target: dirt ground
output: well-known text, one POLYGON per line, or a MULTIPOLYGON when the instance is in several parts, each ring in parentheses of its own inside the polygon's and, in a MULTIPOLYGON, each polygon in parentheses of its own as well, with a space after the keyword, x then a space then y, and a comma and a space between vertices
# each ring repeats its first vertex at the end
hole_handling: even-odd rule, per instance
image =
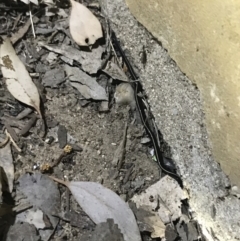
MULTIPOLYGON (((47 113, 60 123, 66 127, 70 134, 76 141, 76 143, 83 147, 83 151, 74 156, 72 160, 59 164, 54 171, 59 179, 66 178, 70 180, 75 180, 99 182, 117 193, 126 200, 132 197, 135 193, 140 192, 159 179, 159 170, 157 165, 151 158, 148 148, 141 143, 141 139, 143 132, 141 125, 129 124, 127 138, 125 163, 119 176, 116 179, 116 168, 111 164, 117 147, 121 141, 123 136, 124 125, 129 121, 126 109, 121 109, 117 114, 114 108, 108 113, 104 114, 99 113, 96 109, 97 103, 83 108, 78 105, 74 107, 70 107, 75 101, 74 96, 60 96, 54 97, 47 107, 47 113), (128 170, 134 164, 133 172, 127 181, 124 180, 128 170)), ((50 157, 56 159, 60 151, 56 145, 52 147, 45 145, 45 147, 37 150, 37 156, 34 161, 46 162, 50 157), (39 160, 38 156, 42 158, 39 160)))
MULTIPOLYGON (((143 140, 147 137, 143 126, 139 120, 134 118, 135 114, 126 106, 117 107, 114 101, 113 95, 117 84, 111 82, 109 76, 100 71, 94 75, 102 86, 109 89, 109 110, 102 112, 100 110, 101 101, 89 100, 85 101, 79 93, 69 83, 64 81, 56 87, 46 87, 42 81, 45 72, 58 68, 63 69, 64 61, 58 57, 50 62, 45 60, 51 51, 39 47, 37 42, 52 38, 51 44, 57 44, 70 41, 67 35, 60 31, 56 32, 54 36, 44 32, 49 26, 53 27, 58 18, 57 16, 47 17, 38 13, 39 21, 35 25, 36 30, 41 28, 44 33, 40 33, 33 37, 31 28, 15 43, 14 48, 19 57, 24 63, 39 91, 42 101, 42 110, 44 114, 45 128, 45 135, 42 135, 44 126, 42 120, 38 119, 26 133, 19 135, 19 131, 27 124, 34 114, 32 108, 31 113, 20 120, 16 118, 19 114, 28 107, 11 96, 6 87, 5 80, 2 74, 0 81, 0 118, 1 136, 3 140, 5 127, 9 132, 17 134, 16 143, 22 151, 17 151, 13 144, 11 147, 14 167, 14 183, 12 195, 13 203, 15 203, 17 179, 26 173, 41 172, 47 175, 52 175, 62 180, 75 181, 88 181, 100 183, 117 193, 123 200, 127 201, 135 194, 141 192, 160 179, 159 168, 150 152, 153 148, 151 144, 142 144, 143 140), (124 161, 119 171, 113 161, 115 153, 124 136, 125 124, 128 126, 126 140, 126 151, 124 161), (74 147, 74 151, 60 159, 66 144, 74 147), (64 139, 67 132, 67 140, 58 141, 60 137, 64 139), (59 132, 60 126, 63 131, 63 135, 59 132), (60 147, 62 141, 67 142, 60 147)), ((52 240, 88 240, 87 236, 95 226, 91 220, 81 215, 82 211, 74 198, 70 195, 70 210, 77 215, 86 218, 79 218, 83 221, 78 223, 82 228, 76 227, 63 220, 60 221, 53 236, 52 240)), ((2 36, 11 35, 17 31, 21 30, 28 20, 24 4, 6 5, 2 2, 1 7, 2 16, 0 22, 2 36)), ((69 193, 65 187, 60 186, 61 200, 61 211, 67 211, 69 193)), ((37 9, 33 8, 33 12, 37 13, 37 9)), ((11 240, 8 236, 5 240, 11 240)))
MULTIPOLYGON (((81 107, 78 103, 75 95, 59 93, 44 104, 46 111, 46 116, 66 127, 73 143, 79 145, 83 150, 65 161, 60 163, 53 169, 53 174, 60 179, 98 182, 109 188, 117 193, 126 201, 136 193, 141 192, 159 179, 159 169, 156 163, 152 160, 149 149, 146 145, 141 144, 141 139, 145 133, 141 125, 131 124, 128 115, 128 110, 125 108, 116 111, 114 107, 107 113, 99 113, 97 109, 97 103, 91 103, 85 107, 81 107), (129 124, 126 147, 125 163, 121 171, 120 175, 116 177, 117 170, 112 163, 115 151, 122 139, 125 122, 129 124), (134 164, 133 170, 128 180, 124 180, 128 170, 134 164)), ((15 162, 16 168, 16 172, 20 175, 27 171, 32 170, 34 165, 50 164, 60 156, 62 152, 58 145, 56 133, 57 129, 50 129, 46 137, 43 139, 34 134, 35 127, 30 135, 24 139, 26 150, 30 150, 35 156, 26 154, 22 156, 17 155, 15 162), (51 136, 55 137, 53 144, 47 144, 46 142, 51 136)), ((63 228, 68 240, 78 240, 84 232, 63 222, 63 228)), ((71 210, 78 212, 80 208, 72 198, 71 210)), ((66 192, 63 188, 63 198, 66 192)), ((51 88, 47 93, 51 93, 51 88)), ((64 198, 62 201, 64 206, 64 198)))

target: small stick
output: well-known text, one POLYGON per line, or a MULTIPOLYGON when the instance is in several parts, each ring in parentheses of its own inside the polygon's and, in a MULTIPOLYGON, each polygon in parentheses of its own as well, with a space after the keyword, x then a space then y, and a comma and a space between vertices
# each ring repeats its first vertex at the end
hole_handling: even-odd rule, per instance
POLYGON ((29 10, 31 25, 34 38, 36 38, 34 27, 32 18, 31 7, 31 3, 29 3, 29 10))
POLYGON ((123 164, 124 159, 126 150, 124 149, 126 148, 127 134, 128 125, 126 122, 123 135, 123 138, 115 154, 117 154, 117 157, 118 161, 117 166, 118 170, 120 170, 123 164))
POLYGON ((6 116, 4 116, 1 118, 3 122, 4 126, 6 122, 9 126, 13 127, 16 127, 20 129, 22 129, 24 127, 24 123, 19 121, 19 120, 14 117, 5 115, 6 116))
POLYGON ((127 172, 123 180, 123 184, 126 184, 128 181, 130 177, 133 172, 134 167, 134 163, 127 171, 127 172))
POLYGON ((17 142, 19 141, 19 137, 17 135, 15 131, 10 125, 5 122, 4 124, 6 129, 11 136, 14 141, 17 142))
POLYGON ((110 45, 115 56, 119 66, 120 68, 121 64, 117 55, 114 48, 111 40, 109 36, 108 36, 110 41, 110 45))
POLYGON ((18 214, 19 213, 28 209, 32 207, 33 205, 29 203, 22 203, 24 204, 19 204, 19 205, 14 207, 12 210, 13 211, 18 214))
MULTIPOLYGON (((36 23, 40 20, 35 16, 34 15, 33 19, 28 19, 28 20, 22 28, 21 28, 15 33, 11 36, 10 40, 13 45, 26 34, 31 24, 31 21, 33 25, 33 22, 36 23)), ((32 17, 31 13, 30 11, 30 14, 32 17)))
POLYGON ((20 39, 21 39, 28 30, 31 24, 31 22, 29 19, 22 28, 20 28, 18 32, 16 32, 12 37, 11 35, 10 41, 11 41, 13 45, 20 39))
POLYGON ((57 182, 65 186, 69 186, 68 185, 69 182, 66 182, 55 177, 51 176, 48 177, 50 178, 56 182, 57 182))
POLYGON ((9 140, 9 136, 7 134, 5 140, 1 143, 0 144, 0 148, 5 146, 8 142, 9 140))
POLYGON ((12 30, 13 31, 17 25, 19 21, 22 16, 22 12, 20 15, 19 13, 16 19, 15 18, 14 24, 12 30))
POLYGON ((8 132, 9 131, 5 130, 6 135, 10 138, 10 140, 14 146, 17 150, 18 152, 22 152, 22 151, 15 142, 11 136, 8 132))

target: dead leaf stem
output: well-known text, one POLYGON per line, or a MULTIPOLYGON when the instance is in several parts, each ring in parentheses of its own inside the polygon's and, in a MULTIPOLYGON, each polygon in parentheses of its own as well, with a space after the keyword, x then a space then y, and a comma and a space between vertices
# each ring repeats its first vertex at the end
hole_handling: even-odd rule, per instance
POLYGON ((56 182, 57 182, 65 186, 68 186, 69 182, 61 180, 55 177, 51 176, 48 177, 50 178, 56 182))

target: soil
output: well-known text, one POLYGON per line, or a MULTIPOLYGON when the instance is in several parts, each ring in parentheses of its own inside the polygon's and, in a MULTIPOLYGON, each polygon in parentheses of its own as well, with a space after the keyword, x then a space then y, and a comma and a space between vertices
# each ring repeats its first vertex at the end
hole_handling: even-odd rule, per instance
MULTIPOLYGON (((105 79, 110 90, 110 111, 103 112, 99 111, 101 101, 84 101, 78 92, 65 82, 61 83, 56 89, 42 86, 42 79, 44 72, 49 70, 49 65, 44 58, 49 54, 49 50, 43 49, 39 51, 37 42, 52 35, 50 34, 38 34, 34 40, 31 29, 21 38, 14 47, 17 53, 26 65, 29 73, 40 75, 32 78, 37 86, 42 98, 42 107, 46 124, 46 135, 42 137, 43 120, 39 119, 26 135, 19 137, 18 146, 24 150, 20 154, 13 145, 12 152, 14 159, 15 178, 13 196, 15 192, 15 186, 19 177, 28 172, 42 172, 48 175, 52 175, 63 180, 71 180, 98 182, 109 188, 118 194, 127 202, 135 193, 140 193, 160 178, 158 166, 150 153, 153 147, 141 143, 142 138, 146 136, 143 126, 138 120, 134 118, 135 114, 126 106, 116 107, 113 97, 115 85, 110 82, 110 78, 102 73, 97 73, 98 80, 105 79), (60 125, 65 127, 68 135, 67 142, 70 146, 78 146, 80 151, 75 151, 56 162, 64 151, 59 146, 58 129, 60 125), (114 154, 122 140, 126 123, 128 124, 126 152, 123 164, 119 172, 113 162, 114 154), (51 166, 55 163, 53 168, 47 169, 46 166, 51 166)), ((17 121, 23 125, 29 121, 31 114, 22 120, 17 120, 16 116, 27 107, 13 98, 9 93, 4 82, 3 76, 0 78, 0 124, 3 131, 5 125, 4 118, 17 121)), ((73 226, 67 222, 61 220, 54 235, 52 240, 84 240, 88 240, 85 235, 92 232, 94 225, 90 219, 81 218, 82 222, 81 228, 73 226)), ((9 4, 8 9, 0 20, 2 34, 10 34, 22 28, 28 19, 25 10, 17 10, 9 4), (14 22, 20 14, 20 20, 11 32, 14 22)), ((40 20, 35 26, 45 28, 48 23, 54 24, 56 17, 47 17, 43 15, 39 15, 40 20)), ((60 187, 62 211, 66 211, 69 193, 65 187, 60 187)), ((70 195, 70 209, 72 213, 78 214, 82 212, 75 200, 70 195)), ((68 37, 61 32, 57 32, 53 39, 53 43, 60 42, 68 37)), ((51 64, 50 69, 62 68, 63 61, 59 58, 51 64)), ((13 127, 17 133, 20 128, 13 127)))

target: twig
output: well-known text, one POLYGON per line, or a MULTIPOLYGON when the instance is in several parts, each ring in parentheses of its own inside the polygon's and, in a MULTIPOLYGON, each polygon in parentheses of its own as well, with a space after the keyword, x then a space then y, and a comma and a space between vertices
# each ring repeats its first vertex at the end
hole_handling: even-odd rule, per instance
POLYGON ((122 166, 124 160, 125 154, 126 140, 128 125, 126 122, 123 134, 123 137, 117 149, 114 154, 113 162, 112 163, 117 166, 117 169, 120 170, 122 166))
POLYGON ((34 38, 36 38, 34 27, 32 18, 31 7, 31 3, 29 3, 29 10, 31 25, 34 38))
POLYGON ((22 12, 20 15, 19 13, 16 19, 15 18, 14 24, 12 30, 13 31, 16 27, 18 23, 22 16, 22 12))
POLYGON ((6 129, 14 141, 17 142, 19 141, 19 137, 17 135, 15 131, 9 124, 5 122, 4 124, 6 129))
POLYGON ((4 123, 6 123, 12 127, 16 127, 20 129, 22 129, 24 127, 24 123, 15 118, 16 117, 6 115, 1 118, 4 125, 6 124, 4 123))
POLYGON ((160 203, 167 209, 169 213, 168 216, 173 227, 174 227, 172 220, 173 213, 171 211, 167 205, 160 196, 161 195, 157 195, 158 203, 159 201, 158 205, 160 205, 160 203))
MULTIPOLYGON (((16 33, 12 35, 10 39, 13 45, 26 34, 31 24, 32 24, 32 28, 33 27, 33 23, 37 23, 39 20, 35 15, 33 18, 28 19, 28 20, 23 27, 19 29, 16 33)), ((30 13, 30 14, 32 18, 31 12, 30 13)), ((33 31, 34 33, 34 28, 33 31)), ((34 35, 35 37, 35 32, 34 35)))
POLYGON ((19 213, 28 209, 32 207, 33 205, 29 203, 22 203, 24 204, 19 204, 19 205, 14 207, 12 210, 13 211, 18 214, 19 213))
POLYGON ((8 142, 9 140, 9 136, 7 134, 5 140, 1 143, 0 144, 0 148, 5 146, 8 142))
MULTIPOLYGON (((111 39, 110 40, 110 45, 115 56, 118 63, 119 67, 121 67, 121 64, 117 55, 113 46, 111 39)), ((109 36, 109 38, 110 38, 110 37, 109 36)))
POLYGON ((130 177, 133 172, 133 170, 135 166, 134 164, 127 170, 127 174, 126 172, 125 176, 123 180, 123 184, 126 184, 128 181, 130 177))
POLYGON ((22 38, 28 30, 31 24, 31 23, 30 19, 29 19, 22 28, 18 29, 20 30, 16 32, 10 39, 13 45, 14 44, 18 41, 18 40, 22 38))
POLYGON ((51 43, 52 40, 58 32, 58 30, 55 30, 48 39, 47 42, 48 44, 51 43))
POLYGON ((9 131, 5 130, 6 135, 10 138, 10 140, 14 146, 17 150, 18 152, 22 152, 22 151, 15 142, 11 136, 8 132, 9 131))
POLYGON ((66 182, 55 177, 51 176, 48 177, 50 178, 56 182, 57 182, 65 186, 68 186, 68 182, 66 182))

